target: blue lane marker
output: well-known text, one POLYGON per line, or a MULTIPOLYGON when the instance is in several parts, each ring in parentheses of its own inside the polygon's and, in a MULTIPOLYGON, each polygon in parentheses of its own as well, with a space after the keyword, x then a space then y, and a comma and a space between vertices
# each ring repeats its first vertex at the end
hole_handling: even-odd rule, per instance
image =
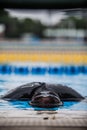
POLYGON ((0 65, 0 74, 11 74, 12 70, 11 66, 9 65, 0 65))
POLYGON ((54 75, 58 75, 59 74, 60 75, 64 73, 64 67, 60 66, 62 67, 49 67, 48 72, 50 74, 54 75))
POLYGON ((87 66, 81 66, 80 70, 81 68, 81 73, 86 74, 87 74, 87 66))
POLYGON ((68 66, 70 65, 66 66, 58 66, 54 67, 56 66, 52 67, 54 66, 46 67, 38 66, 34 67, 22 66, 16 66, 6 65, 2 64, 4 65, 0 65, 0 74, 10 74, 14 73, 18 75, 26 75, 30 74, 35 75, 43 75, 47 74, 52 75, 60 75, 64 74, 69 75, 86 74, 87 74, 87 67, 86 65, 82 65, 76 66, 77 65, 72 65, 68 66))
POLYGON ((27 67, 15 67, 14 69, 14 73, 17 74, 21 75, 25 75, 29 74, 29 68, 27 67))
POLYGON ((42 75, 46 74, 46 72, 47 68, 43 67, 34 67, 31 69, 31 73, 34 74, 38 75, 38 74, 42 75))
POLYGON ((65 72, 64 70, 65 74, 70 75, 75 75, 80 74, 80 67, 78 66, 66 66, 65 68, 65 72))

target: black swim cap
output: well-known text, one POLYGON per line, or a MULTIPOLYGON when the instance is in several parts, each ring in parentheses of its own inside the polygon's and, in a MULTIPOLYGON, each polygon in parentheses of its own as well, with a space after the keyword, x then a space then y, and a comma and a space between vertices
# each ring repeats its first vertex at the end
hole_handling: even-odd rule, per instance
POLYGON ((33 96, 31 102, 29 103, 33 106, 44 108, 51 108, 56 107, 62 105, 62 103, 60 99, 56 93, 49 91, 43 91, 39 93, 38 93, 33 96))

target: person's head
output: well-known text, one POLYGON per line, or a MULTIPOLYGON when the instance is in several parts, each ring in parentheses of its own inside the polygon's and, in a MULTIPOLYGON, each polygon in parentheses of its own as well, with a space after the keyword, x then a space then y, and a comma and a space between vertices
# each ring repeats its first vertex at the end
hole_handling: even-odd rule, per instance
POLYGON ((34 94, 30 103, 33 107, 34 106, 44 108, 50 108, 57 107, 61 105, 62 105, 62 103, 59 97, 56 93, 49 91, 44 91, 34 94))

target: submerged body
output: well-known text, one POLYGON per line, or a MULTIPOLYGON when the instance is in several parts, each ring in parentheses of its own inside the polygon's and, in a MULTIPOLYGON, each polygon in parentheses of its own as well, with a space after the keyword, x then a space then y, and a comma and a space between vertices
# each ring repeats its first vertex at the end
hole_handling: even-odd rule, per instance
POLYGON ((41 107, 46 108, 56 107, 62 105, 63 105, 63 101, 80 101, 85 98, 77 92, 71 88, 66 86, 64 86, 60 84, 49 84, 41 82, 34 82, 24 85, 18 87, 10 91, 6 94, 1 97, 2 99, 7 100, 23 100, 30 101, 30 104, 33 106, 41 107))

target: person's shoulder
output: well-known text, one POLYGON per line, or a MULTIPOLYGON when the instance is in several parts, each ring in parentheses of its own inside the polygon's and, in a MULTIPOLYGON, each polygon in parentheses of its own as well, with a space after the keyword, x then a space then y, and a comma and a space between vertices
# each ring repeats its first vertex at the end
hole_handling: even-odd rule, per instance
POLYGON ((36 87, 41 85, 41 82, 29 82, 31 83, 27 83, 19 86, 18 88, 25 88, 32 87, 36 87))
POLYGON ((48 83, 47 86, 50 87, 50 86, 53 87, 60 87, 67 88, 71 88, 69 86, 62 84, 52 83, 48 83))

